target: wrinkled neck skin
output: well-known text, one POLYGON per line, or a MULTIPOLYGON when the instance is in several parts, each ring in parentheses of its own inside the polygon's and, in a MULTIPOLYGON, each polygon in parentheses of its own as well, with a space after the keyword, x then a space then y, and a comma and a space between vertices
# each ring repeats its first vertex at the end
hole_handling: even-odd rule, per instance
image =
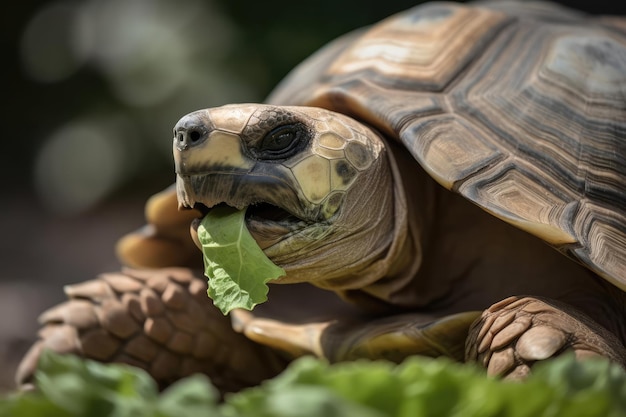
MULTIPOLYGON (((367 175, 360 175, 345 196, 341 209, 326 223, 320 223, 314 228, 307 228, 302 240, 307 244, 296 244, 293 251, 283 245, 275 250, 265 250, 266 254, 277 264, 286 270, 287 276, 280 279, 279 283, 308 282, 321 288, 337 291, 364 287, 384 276, 388 268, 382 260, 386 258, 390 247, 393 246, 396 223, 394 215, 395 205, 395 188, 386 155, 387 151, 383 150, 368 169, 367 175)), ((400 214, 403 220, 407 217, 404 210, 400 214)))
POLYGON ((422 241, 429 235, 426 219, 431 218, 434 208, 435 183, 423 172, 416 170, 417 164, 405 150, 395 143, 387 145, 367 174, 361 177, 347 196, 341 211, 330 228, 306 249, 308 256, 301 258, 295 253, 272 257, 273 261, 281 265, 288 273, 283 283, 307 281, 318 287, 337 292, 340 296, 369 310, 378 311, 390 307, 414 307, 420 292, 415 279, 423 259, 422 241), (401 172, 415 172, 414 176, 402 179, 401 172), (412 286, 410 293, 403 290, 412 286))
POLYGON ((419 276, 428 248, 437 200, 437 185, 418 165, 411 155, 402 147, 394 142, 386 142, 386 164, 389 170, 388 179, 392 182, 385 185, 385 189, 393 190, 392 207, 384 215, 393 219, 393 227, 386 232, 390 239, 382 256, 361 272, 362 276, 367 276, 367 281, 354 277, 351 281, 362 285, 356 286, 334 288, 340 296, 371 311, 382 311, 392 308, 409 309, 429 305, 437 294, 432 291, 428 282, 419 276))

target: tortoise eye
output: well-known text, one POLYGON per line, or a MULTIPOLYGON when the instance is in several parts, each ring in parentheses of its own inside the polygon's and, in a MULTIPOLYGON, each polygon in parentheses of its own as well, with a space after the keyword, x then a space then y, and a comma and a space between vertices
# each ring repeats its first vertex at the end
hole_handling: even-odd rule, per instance
POLYGON ((260 156, 266 159, 284 159, 289 157, 296 153, 300 148, 300 145, 305 134, 305 129, 300 124, 291 124, 289 125, 285 125, 272 129, 262 140, 259 148, 260 156))

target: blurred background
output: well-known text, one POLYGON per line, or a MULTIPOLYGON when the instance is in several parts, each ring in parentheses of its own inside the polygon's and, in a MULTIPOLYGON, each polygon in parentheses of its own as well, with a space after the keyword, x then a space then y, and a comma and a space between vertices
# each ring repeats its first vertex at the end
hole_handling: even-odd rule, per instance
MULTIPOLYGON (((12 3, 2 15, 2 120, 5 137, 1 154, 0 257, 0 392, 13 388, 13 376, 17 363, 34 339, 37 329, 36 317, 44 309, 63 300, 62 285, 94 278, 98 273, 119 269, 113 250, 116 239, 143 224, 143 204, 146 198, 174 181, 171 153, 171 128, 181 116, 193 110, 235 102, 259 102, 291 68, 326 42, 352 29, 366 25, 416 4, 408 0, 319 0, 315 2, 228 0, 58 0, 48 1, 26 0, 12 3)), ((561 1, 592 13, 626 14, 626 4, 619 1, 561 1)))

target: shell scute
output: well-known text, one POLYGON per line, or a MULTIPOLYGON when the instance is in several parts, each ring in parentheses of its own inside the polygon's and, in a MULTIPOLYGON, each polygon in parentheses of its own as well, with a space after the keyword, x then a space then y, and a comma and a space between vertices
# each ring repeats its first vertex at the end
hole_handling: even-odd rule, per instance
POLYGON ((479 128, 460 117, 456 117, 452 115, 441 115, 434 117, 417 119, 407 125, 400 133, 405 144, 416 158, 421 162, 429 174, 448 189, 456 188, 456 183, 461 182, 469 175, 493 165, 505 157, 496 145, 494 140, 488 140, 489 136, 485 132, 481 132, 479 128))
POLYGON ((486 210, 498 217, 513 224, 519 228, 541 237, 548 242, 554 245, 561 245, 574 243, 578 241, 571 223, 571 217, 578 205, 576 198, 564 187, 552 188, 546 186, 543 176, 537 176, 533 168, 528 167, 524 168, 527 164, 513 159, 508 159, 490 169, 476 175, 459 189, 460 193, 477 202, 486 210))
POLYGON ((396 15, 373 27, 349 47, 328 69, 327 74, 334 77, 355 79, 364 76, 374 84, 397 89, 419 91, 442 91, 471 60, 482 51, 485 43, 490 41, 494 34, 510 20, 505 14, 481 8, 470 8, 451 3, 433 3, 412 9, 405 14, 396 15))
POLYGON ((353 34, 332 45, 330 49, 302 64, 269 99, 277 103, 320 106, 345 114, 369 124, 389 138, 400 140, 427 172, 446 188, 459 193, 494 215, 545 240, 626 291, 626 67, 626 35, 619 28, 626 27, 626 19, 593 17, 546 3, 522 5, 510 1, 475 6, 447 3, 425 4, 388 19, 359 34, 353 34))

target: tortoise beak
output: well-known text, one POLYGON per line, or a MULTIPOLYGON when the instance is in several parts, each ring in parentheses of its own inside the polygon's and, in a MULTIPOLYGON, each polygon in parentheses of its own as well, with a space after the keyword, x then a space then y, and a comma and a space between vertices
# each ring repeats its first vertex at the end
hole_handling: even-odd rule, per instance
MULTIPOLYGON (((311 207, 299 193, 298 186, 290 170, 280 164, 261 164, 245 151, 244 138, 237 130, 243 131, 241 119, 236 123, 226 117, 221 109, 217 108, 197 111, 182 118, 174 127, 173 152, 177 177, 176 186, 179 209, 196 208, 204 215, 217 204, 224 204, 241 210, 247 208, 246 222, 249 230, 261 248, 272 246, 290 232, 304 227, 305 223, 315 222, 319 214, 319 207, 311 207), (212 120, 220 120, 219 127, 212 120)), ((190 224, 190 234, 197 247, 201 248, 197 235, 198 220, 190 224)), ((230 108, 229 112, 235 111, 234 119, 238 119, 237 112, 230 108)), ((249 116, 244 110, 243 117, 246 121, 249 116)))
POLYGON ((312 222, 320 221, 320 205, 313 204, 304 197, 298 183, 291 170, 279 163, 261 163, 252 157, 246 150, 245 140, 243 131, 254 107, 250 110, 230 107, 207 109, 194 112, 183 117, 174 127, 173 153, 177 178, 177 194, 180 208, 192 208, 203 205, 210 209, 218 204, 223 203, 241 210, 249 206, 265 203, 275 206, 300 219, 312 222), (220 121, 217 128, 213 120, 220 121))
POLYGON ((200 202, 209 208, 228 199, 228 203, 240 209, 246 206, 245 201, 238 201, 234 188, 237 177, 248 174, 255 162, 243 154, 241 139, 237 134, 214 128, 207 110, 202 110, 190 114, 182 118, 176 125, 174 129, 173 152, 177 177, 177 193, 180 207, 194 207, 195 203, 200 202), (209 174, 216 176, 221 176, 221 187, 216 187, 212 190, 207 189, 205 176, 209 174), (229 189, 231 195, 225 195, 224 189, 229 189))

